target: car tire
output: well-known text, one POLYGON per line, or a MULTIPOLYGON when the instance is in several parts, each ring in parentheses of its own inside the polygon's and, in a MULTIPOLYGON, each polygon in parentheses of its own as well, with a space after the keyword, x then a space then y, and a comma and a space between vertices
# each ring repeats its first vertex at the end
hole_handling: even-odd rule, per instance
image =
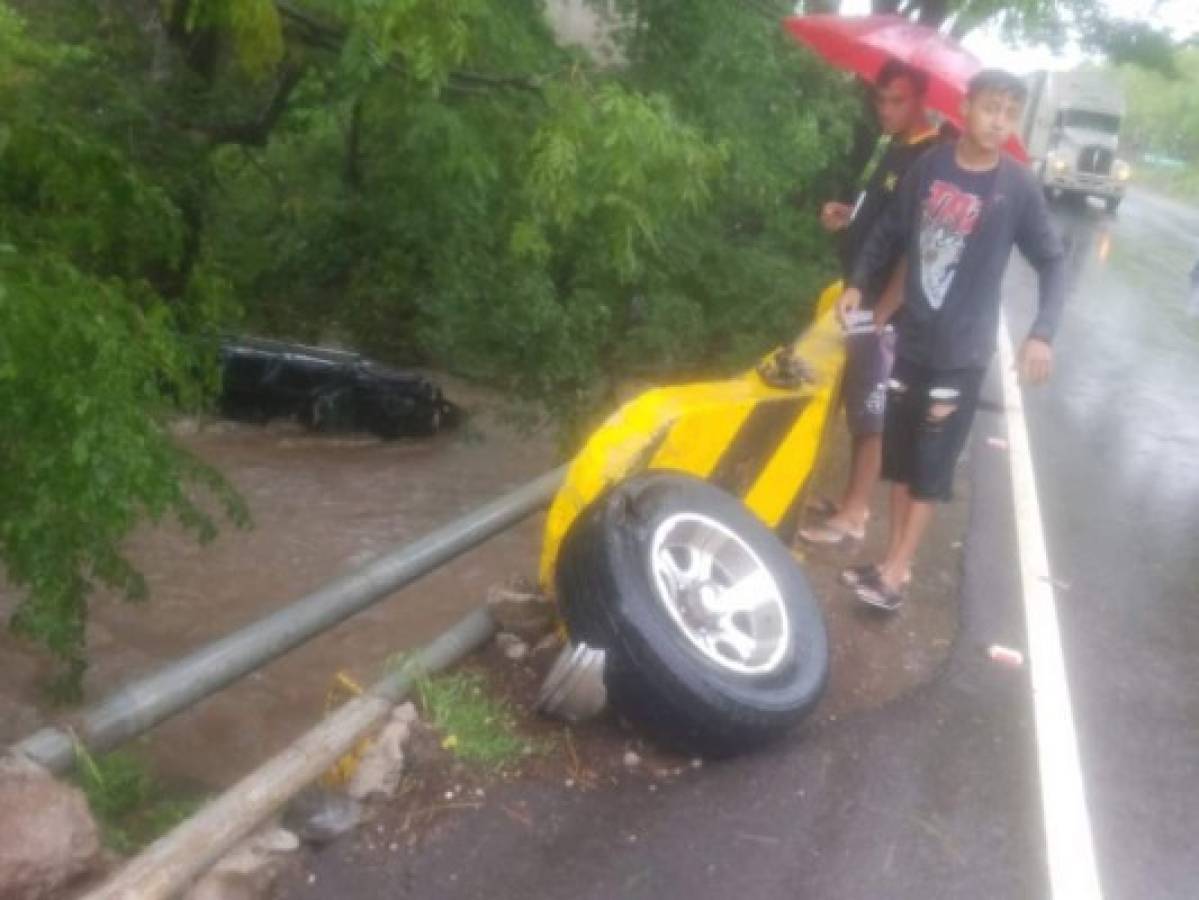
POLYGON ((810 585, 786 546, 736 498, 699 479, 675 473, 650 473, 618 484, 585 510, 564 540, 556 572, 557 595, 572 638, 605 651, 605 684, 613 707, 665 744, 692 753, 723 757, 750 749, 785 733, 815 707, 827 681, 829 662, 828 638, 821 612, 810 585))

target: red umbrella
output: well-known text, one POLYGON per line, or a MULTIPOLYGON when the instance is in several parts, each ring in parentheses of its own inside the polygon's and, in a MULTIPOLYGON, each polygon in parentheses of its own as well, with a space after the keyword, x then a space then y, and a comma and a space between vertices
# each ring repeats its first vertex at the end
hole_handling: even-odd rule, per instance
MULTIPOLYGON (((857 17, 843 17, 835 15, 788 16, 783 25, 797 41, 813 50, 835 67, 852 72, 873 83, 882 65, 889 60, 897 59, 925 72, 929 78, 926 105, 961 128, 963 124, 960 109, 969 81, 982 67, 978 59, 951 39, 931 28, 916 24, 900 16, 885 15, 857 17)), ((1022 162, 1028 162, 1028 155, 1018 137, 1014 135, 1005 149, 1022 162)))

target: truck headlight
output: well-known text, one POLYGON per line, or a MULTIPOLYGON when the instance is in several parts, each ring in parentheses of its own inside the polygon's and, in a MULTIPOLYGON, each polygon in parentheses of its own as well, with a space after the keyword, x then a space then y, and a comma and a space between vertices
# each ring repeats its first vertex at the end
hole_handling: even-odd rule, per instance
POLYGON ((1050 155, 1048 162, 1051 171, 1055 174, 1063 174, 1068 170, 1069 164, 1066 158, 1055 153, 1050 155))
POLYGON ((1119 181, 1123 182, 1127 181, 1131 178, 1132 172, 1131 166, 1126 161, 1120 160, 1116 160, 1113 166, 1113 173, 1115 178, 1119 181))

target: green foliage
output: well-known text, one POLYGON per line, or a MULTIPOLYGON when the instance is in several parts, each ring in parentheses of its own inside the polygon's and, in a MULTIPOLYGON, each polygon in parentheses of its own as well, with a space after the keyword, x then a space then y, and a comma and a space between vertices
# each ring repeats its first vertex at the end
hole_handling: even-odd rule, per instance
POLYGON ((1199 94, 1195 91, 1199 80, 1199 49, 1191 47, 1177 53, 1178 77, 1172 77, 1131 66, 1122 67, 1118 72, 1129 103, 1122 140, 1139 154, 1175 157, 1199 167, 1199 94))
POLYGON ((497 769, 523 756, 527 742, 517 736, 514 713, 506 703, 492 696, 482 675, 463 672, 422 679, 418 684, 421 704, 427 717, 443 738, 443 745, 463 759, 497 769))
POLYGON ((180 795, 170 792, 156 780, 145 765, 126 753, 113 753, 97 758, 93 757, 81 746, 76 748, 77 760, 74 779, 86 795, 91 810, 99 825, 104 845, 119 853, 135 853, 196 812, 204 802, 202 797, 180 795))
POLYGON ((10 622, 14 629, 47 645, 65 664, 55 692, 68 699, 78 695, 85 664, 84 644, 88 594, 98 582, 137 600, 145 595, 144 581, 119 552, 121 541, 139 520, 172 514, 201 538, 212 536, 213 521, 198 502, 198 491, 216 495, 233 515, 242 511, 217 474, 175 448, 163 426, 171 410, 202 403, 212 346, 181 341, 180 324, 203 316, 198 280, 189 292, 189 311, 179 315, 153 287, 153 280, 177 270, 182 253, 182 216, 165 191, 142 176, 122 152, 65 110, 47 104, 51 77, 86 58, 86 53, 33 41, 8 9, 0 5, 0 82, 15 87, 0 148, 0 406, 6 414, 0 445, 0 557, 9 580, 26 591, 10 622))
POLYGON ((270 72, 281 61, 284 51, 282 25, 278 10, 273 0, 192 0, 186 5, 185 24, 190 33, 200 29, 219 29, 230 37, 235 57, 246 73, 254 77, 260 77, 270 72))
POLYGON ((141 520, 177 516, 201 539, 212 534, 212 500, 239 519, 241 510, 216 476, 174 447, 164 425, 175 410, 202 407, 214 386, 212 335, 233 328, 311 340, 340 339, 395 364, 431 363, 494 382, 571 426, 610 404, 614 384, 627 376, 726 372, 794 334, 833 262, 814 215, 831 175, 841 178, 856 107, 841 78, 798 51, 777 26, 786 4, 764 18, 758 9, 718 0, 633 4, 617 42, 626 64, 609 69, 555 43, 540 0, 179 0, 119 5, 0 0, 0 82, 7 99, 0 135, 0 397, 12 423, 0 443, 0 552, 9 578, 27 592, 12 623, 67 660, 67 685, 77 688, 83 667, 87 596, 100 583, 139 598, 145 585, 120 554, 121 540, 141 520))

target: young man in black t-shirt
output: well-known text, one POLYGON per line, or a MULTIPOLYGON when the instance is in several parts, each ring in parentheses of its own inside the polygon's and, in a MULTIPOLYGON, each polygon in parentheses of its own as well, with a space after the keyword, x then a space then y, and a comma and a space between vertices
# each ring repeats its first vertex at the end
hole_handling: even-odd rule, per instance
MULTIPOLYGON (((885 388, 894 356, 894 332, 886 322, 895 305, 883 301, 892 272, 890 268, 874 277, 864 292, 863 309, 874 311, 874 326, 852 328, 847 336, 847 358, 841 392, 852 442, 849 478, 839 502, 824 523, 799 530, 799 537, 811 543, 834 544, 863 538, 869 511, 869 501, 880 472, 885 388)), ((870 232, 891 201, 905 172, 936 140, 939 132, 928 122, 923 103, 928 80, 923 73, 895 60, 884 64, 876 79, 875 103, 880 129, 891 141, 854 205, 835 202, 825 203, 820 220, 827 231, 841 231, 840 254, 843 271, 847 279, 870 232)))
POLYGON ((876 224, 859 255, 839 309, 847 319, 861 306, 864 292, 902 251, 909 261, 897 334, 896 361, 889 383, 883 444, 883 477, 892 482, 890 543, 881 564, 846 569, 842 576, 864 602, 889 610, 899 607, 915 553, 937 502, 949 499, 956 461, 970 431, 983 378, 995 348, 1000 308, 1000 286, 1013 246, 1017 246, 1039 275, 1039 312, 1018 356, 1023 380, 1036 384, 1050 377, 1053 359, 1051 343, 1065 298, 1064 251, 1050 219, 1042 189, 1029 170, 1000 152, 1020 120, 1026 93, 1022 80, 1002 71, 986 70, 972 79, 964 105, 965 129, 957 143, 939 145, 912 165, 891 206, 876 224))

